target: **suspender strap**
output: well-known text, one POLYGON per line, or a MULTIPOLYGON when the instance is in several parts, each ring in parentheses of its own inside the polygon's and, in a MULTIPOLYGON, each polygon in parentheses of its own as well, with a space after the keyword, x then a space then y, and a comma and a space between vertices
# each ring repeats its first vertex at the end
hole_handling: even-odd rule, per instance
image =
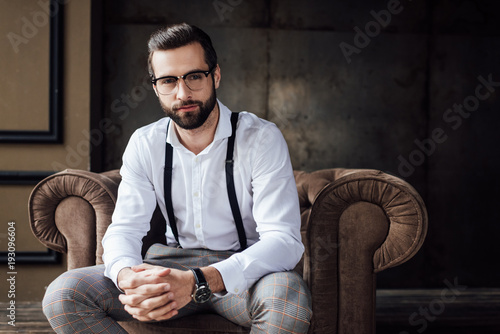
POLYGON ((246 249, 247 245, 247 241, 242 219, 237 200, 234 182, 234 163, 233 156, 235 140, 236 127, 238 119, 238 113, 232 113, 231 117, 232 133, 228 141, 226 159, 225 165, 226 175, 226 181, 228 194, 231 208, 233 216, 237 229, 240 246, 240 250, 246 249))
MULTIPOLYGON (((165 163, 164 176, 164 190, 165 204, 167 212, 168 218, 172 231, 177 242, 180 246, 177 227, 173 210, 172 199, 172 181, 173 149, 171 145, 166 141, 165 163)), ((166 134, 168 135, 169 122, 167 126, 166 134)))
MULTIPOLYGON (((238 113, 232 113, 231 117, 232 133, 228 140, 226 159, 225 164, 227 189, 232 213, 237 229, 240 246, 240 250, 246 249, 247 245, 247 241, 242 219, 237 200, 234 182, 234 164, 233 155, 236 131, 236 127, 238 119, 238 113)), ((164 171, 164 189, 165 203, 169 221, 172 231, 177 242, 180 245, 177 227, 173 210, 171 190, 172 191, 172 170, 173 148, 166 140, 165 168, 164 171)), ((169 125, 167 125, 167 137, 168 135, 168 129, 169 125)))

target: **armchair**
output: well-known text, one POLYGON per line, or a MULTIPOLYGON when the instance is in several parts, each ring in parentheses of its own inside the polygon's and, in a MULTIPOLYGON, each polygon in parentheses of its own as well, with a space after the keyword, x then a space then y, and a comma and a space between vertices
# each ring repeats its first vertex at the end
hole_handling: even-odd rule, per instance
MULTIPOLYGON (((328 169, 310 173, 295 171, 295 177, 300 200, 302 223, 301 233, 305 249, 305 254, 295 270, 302 274, 312 293, 313 315, 309 333, 327 333, 360 334, 375 333, 375 307, 376 273, 403 263, 415 255, 423 243, 427 229, 427 214, 425 206, 417 191, 403 180, 376 170, 328 169)), ((77 170, 65 170, 42 180, 34 189, 29 200, 30 223, 34 235, 48 248, 67 254, 67 268, 71 269, 102 263, 102 238, 111 220, 120 180, 118 170, 99 173, 77 170)), ((157 324, 134 322, 120 323, 130 333, 249 333, 248 329, 236 325, 217 315, 211 314, 200 314, 157 324)), ((143 252, 156 241, 157 233, 151 230, 144 240, 143 252)), ((158 209, 152 219, 164 220, 158 209)))

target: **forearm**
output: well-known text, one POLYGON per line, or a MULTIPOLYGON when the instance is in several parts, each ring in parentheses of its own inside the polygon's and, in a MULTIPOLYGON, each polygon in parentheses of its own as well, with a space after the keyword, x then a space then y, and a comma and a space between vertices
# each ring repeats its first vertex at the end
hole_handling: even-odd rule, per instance
POLYGON ((228 293, 240 294, 251 286, 262 277, 270 273, 292 270, 301 258, 304 248, 300 240, 286 235, 270 237, 265 237, 244 251, 233 255, 229 258, 210 266, 217 269, 222 278, 225 289, 228 293))
POLYGON ((225 292, 226 288, 224 282, 220 273, 216 268, 212 267, 203 267, 201 269, 210 288, 213 294, 214 293, 218 293, 225 292))
POLYGON ((117 235, 113 236, 107 234, 103 240, 103 244, 104 250, 103 259, 105 266, 105 276, 111 279, 118 288, 118 274, 125 268, 141 264, 143 260, 140 252, 141 248, 141 244, 140 240, 133 240, 124 236, 117 235))
POLYGON ((110 278, 117 286, 117 278, 119 271, 126 267, 130 267, 141 264, 143 261, 141 254, 142 244, 142 239, 150 228, 150 219, 155 207, 151 204, 146 204, 146 202, 155 202, 154 192, 143 190, 138 186, 135 186, 128 183, 125 179, 120 185, 118 199, 112 218, 112 223, 108 228, 104 237, 102 243, 104 249, 103 260, 106 267, 105 273, 106 277, 110 278))
POLYGON ((118 286, 117 279, 118 273, 124 268, 141 264, 143 260, 141 255, 142 239, 147 233, 150 228, 151 218, 156 206, 156 196, 149 176, 145 171, 150 170, 143 164, 145 151, 137 145, 142 142, 135 132, 127 146, 123 159, 123 164, 120 172, 122 179, 118 189, 118 196, 111 224, 108 228, 103 238, 102 243, 104 249, 103 260, 106 267, 105 275, 112 280, 118 286))

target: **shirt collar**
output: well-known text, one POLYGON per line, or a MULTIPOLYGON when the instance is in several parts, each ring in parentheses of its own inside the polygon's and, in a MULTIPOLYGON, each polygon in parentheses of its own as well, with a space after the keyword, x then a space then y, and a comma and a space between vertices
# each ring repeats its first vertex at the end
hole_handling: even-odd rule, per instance
POLYGON ((219 120, 216 131, 214 137, 214 142, 226 138, 230 137, 232 133, 231 120, 230 121, 231 115, 231 111, 224 105, 218 100, 217 100, 219 107, 219 120))
MULTIPOLYGON (((215 142, 222 139, 230 137, 232 132, 231 123, 230 119, 231 111, 217 99, 217 101, 219 108, 219 119, 217 127, 215 133, 213 142, 206 148, 209 148, 215 142)), ((174 147, 183 147, 178 138, 175 130, 173 122, 169 119, 168 128, 168 134, 166 140, 174 147)))

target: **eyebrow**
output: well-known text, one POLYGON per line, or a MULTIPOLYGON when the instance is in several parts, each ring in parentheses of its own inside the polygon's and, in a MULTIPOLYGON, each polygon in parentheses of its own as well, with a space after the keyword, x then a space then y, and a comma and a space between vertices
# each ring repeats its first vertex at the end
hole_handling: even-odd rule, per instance
MULTIPOLYGON (((185 75, 189 73, 196 72, 206 72, 210 70, 208 69, 209 70, 201 69, 193 69, 186 72, 183 74, 181 75, 185 75)), ((178 77, 174 75, 164 75, 156 77, 157 78, 174 77, 178 77)))

